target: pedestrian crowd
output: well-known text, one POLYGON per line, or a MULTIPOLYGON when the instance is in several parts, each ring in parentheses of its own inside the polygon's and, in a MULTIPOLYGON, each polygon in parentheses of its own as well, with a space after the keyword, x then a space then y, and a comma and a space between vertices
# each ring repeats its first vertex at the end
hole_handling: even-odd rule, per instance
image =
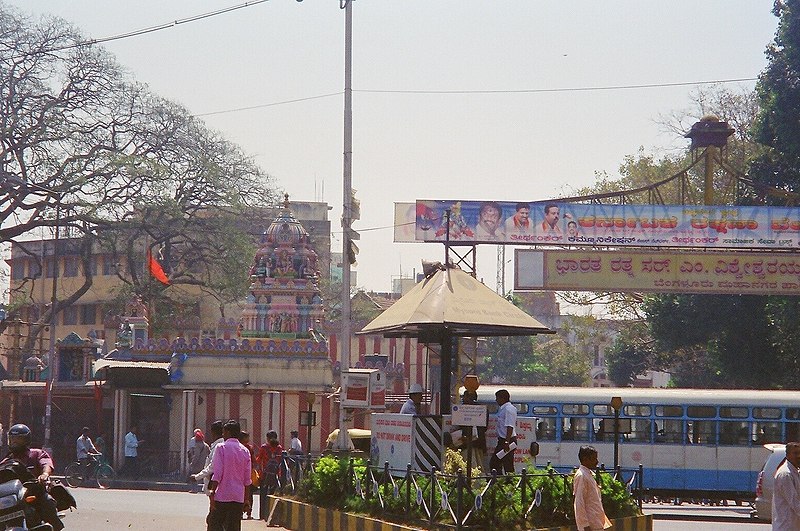
POLYGON ((209 497, 209 508, 206 521, 208 531, 237 531, 241 529, 241 519, 253 519, 254 498, 257 492, 259 499, 258 519, 268 519, 267 496, 273 493, 285 480, 286 470, 293 471, 298 456, 302 454, 302 445, 297 431, 293 431, 290 445, 291 463, 283 464, 284 452, 276 431, 271 430, 266 434, 267 441, 258 447, 251 442, 249 433, 242 430, 238 421, 230 420, 226 422, 216 421, 210 427, 211 445, 207 444, 202 430, 196 429, 188 444, 187 457, 190 474, 188 480, 192 484, 202 484, 201 491, 209 497))

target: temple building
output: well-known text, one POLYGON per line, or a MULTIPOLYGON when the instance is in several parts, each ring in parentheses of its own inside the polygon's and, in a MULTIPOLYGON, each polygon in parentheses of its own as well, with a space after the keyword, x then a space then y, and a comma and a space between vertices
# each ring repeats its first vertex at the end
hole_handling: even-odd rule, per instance
MULTIPOLYGON (((248 293, 238 324, 221 321, 217 338, 165 339, 153 340, 136 333, 146 316, 146 308, 137 308, 137 317, 123 316, 116 349, 94 363, 97 376, 105 379, 113 395, 114 415, 115 462, 122 462, 122 440, 131 425, 136 425, 143 439, 169 442, 169 455, 176 458, 159 457, 154 451, 150 459, 165 471, 179 468, 193 429, 199 427, 205 431, 214 420, 234 418, 239 420, 254 442, 264 441, 266 432, 274 428, 282 438, 295 429, 318 450, 328 432, 321 433, 322 426, 300 426, 300 412, 315 411, 317 419, 337 417, 331 399, 325 399, 333 391, 334 375, 326 338, 319 330, 324 315, 319 285, 318 257, 311 245, 309 235, 290 210, 287 198, 283 208, 264 233, 252 263, 248 293), (310 439, 308 429, 314 430, 310 439)), ((142 448, 143 457, 148 458, 148 449, 142 448)))

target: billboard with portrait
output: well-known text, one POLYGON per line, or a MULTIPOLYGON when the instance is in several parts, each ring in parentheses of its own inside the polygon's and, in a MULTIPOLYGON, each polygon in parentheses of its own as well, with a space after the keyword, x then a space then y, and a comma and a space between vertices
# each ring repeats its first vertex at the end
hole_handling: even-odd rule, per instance
MULTIPOLYGON (((414 241, 421 242, 470 242, 474 243, 634 247, 800 249, 800 208, 753 206, 621 205, 584 204, 558 202, 518 202, 439 200, 418 200, 413 210, 407 204, 401 216, 407 224, 413 211, 414 221, 414 241)), ((406 224, 406 235, 397 241, 411 240, 406 224)))

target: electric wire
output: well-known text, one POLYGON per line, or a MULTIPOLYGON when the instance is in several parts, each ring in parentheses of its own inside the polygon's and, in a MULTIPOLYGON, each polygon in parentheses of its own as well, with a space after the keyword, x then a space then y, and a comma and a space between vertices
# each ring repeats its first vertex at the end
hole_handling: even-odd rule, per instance
MULTIPOLYGON (((400 94, 423 95, 474 95, 517 94, 556 93, 629 90, 679 87, 737 83, 755 81, 759 78, 735 78, 714 80, 639 84, 599 86, 543 88, 533 89, 502 89, 446 90, 384 89, 353 89, 353 92, 369 94, 400 94)), ((343 91, 244 107, 220 110, 194 114, 193 117, 202 117, 270 107, 299 102, 342 95, 343 91)))
POLYGON ((267 2, 269 0, 253 0, 236 5, 223 8, 213 11, 203 13, 153 26, 100 38, 93 39, 89 39, 75 43, 50 48, 41 51, 49 53, 114 41, 147 34, 171 28, 181 24, 193 22, 245 8, 267 2))

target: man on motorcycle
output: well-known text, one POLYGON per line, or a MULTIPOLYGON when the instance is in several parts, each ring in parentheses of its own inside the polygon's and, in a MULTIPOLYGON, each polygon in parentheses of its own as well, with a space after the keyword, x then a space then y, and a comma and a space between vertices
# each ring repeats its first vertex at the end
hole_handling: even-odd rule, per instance
POLYGON ((13 459, 19 461, 29 469, 42 487, 43 496, 38 496, 35 506, 43 520, 53 526, 54 531, 59 531, 65 527, 58 516, 55 500, 43 490, 54 470, 53 461, 49 454, 42 449, 30 448, 31 442, 31 431, 29 427, 23 424, 16 424, 8 429, 8 441, 9 453, 0 463, 8 461, 13 459))

